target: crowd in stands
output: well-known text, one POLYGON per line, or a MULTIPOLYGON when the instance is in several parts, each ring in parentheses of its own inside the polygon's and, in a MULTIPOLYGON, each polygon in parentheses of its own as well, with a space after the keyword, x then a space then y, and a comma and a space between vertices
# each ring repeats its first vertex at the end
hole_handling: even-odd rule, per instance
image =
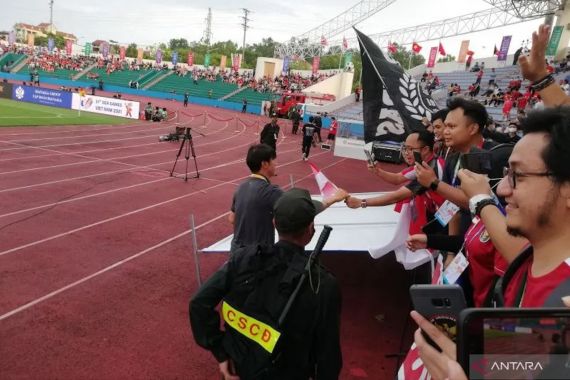
POLYGON ((70 57, 62 55, 44 53, 40 53, 29 58, 28 63, 30 71, 36 69, 48 72, 53 72, 57 69, 62 69, 80 72, 95 62, 95 58, 84 56, 76 56, 70 57))

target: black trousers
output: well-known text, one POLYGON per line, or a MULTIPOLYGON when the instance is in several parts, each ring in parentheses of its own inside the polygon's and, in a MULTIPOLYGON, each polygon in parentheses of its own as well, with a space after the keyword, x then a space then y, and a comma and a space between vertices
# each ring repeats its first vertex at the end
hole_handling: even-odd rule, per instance
POLYGON ((313 139, 312 137, 303 137, 302 152, 303 153, 305 154, 308 159, 310 152, 310 150, 312 145, 313 139))

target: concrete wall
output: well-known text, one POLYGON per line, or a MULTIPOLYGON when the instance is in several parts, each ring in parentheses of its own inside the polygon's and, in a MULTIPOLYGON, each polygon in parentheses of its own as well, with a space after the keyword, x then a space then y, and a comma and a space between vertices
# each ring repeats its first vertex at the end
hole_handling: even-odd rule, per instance
POLYGON ((343 73, 335 75, 311 86, 301 91, 306 94, 330 94, 334 95, 336 99, 341 99, 346 97, 350 95, 351 93, 354 74, 353 72, 343 72, 343 73))
POLYGON ((355 99, 354 95, 350 94, 350 95, 333 102, 322 105, 307 104, 306 111, 312 114, 316 114, 318 112, 325 113, 323 112, 332 113, 339 109, 349 105, 355 103, 355 99))
POLYGON ((265 63, 275 63, 274 71, 271 75, 273 77, 281 75, 283 68, 283 60, 281 59, 275 58, 259 57, 257 60, 255 74, 255 79, 257 80, 263 78, 265 74, 265 63))

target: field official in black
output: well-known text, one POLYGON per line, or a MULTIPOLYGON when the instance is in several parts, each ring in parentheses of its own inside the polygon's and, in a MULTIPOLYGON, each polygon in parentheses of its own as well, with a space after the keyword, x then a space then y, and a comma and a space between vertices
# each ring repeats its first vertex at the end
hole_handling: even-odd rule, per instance
POLYGON ((277 123, 277 114, 272 114, 271 122, 265 125, 260 134, 260 143, 266 144, 273 148, 276 153, 276 143, 279 135, 280 129, 279 125, 277 123))

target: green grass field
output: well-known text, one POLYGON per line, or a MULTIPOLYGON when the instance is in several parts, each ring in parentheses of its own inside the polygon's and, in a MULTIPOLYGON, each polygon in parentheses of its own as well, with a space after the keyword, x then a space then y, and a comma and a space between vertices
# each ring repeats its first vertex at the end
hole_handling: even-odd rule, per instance
POLYGON ((4 99, 0 99, 0 127, 11 126, 38 126, 61 125, 82 125, 105 124, 117 125, 133 123, 135 120, 124 118, 97 114, 86 112, 82 112, 79 116, 78 111, 54 107, 44 106, 30 103, 20 102, 4 99))

